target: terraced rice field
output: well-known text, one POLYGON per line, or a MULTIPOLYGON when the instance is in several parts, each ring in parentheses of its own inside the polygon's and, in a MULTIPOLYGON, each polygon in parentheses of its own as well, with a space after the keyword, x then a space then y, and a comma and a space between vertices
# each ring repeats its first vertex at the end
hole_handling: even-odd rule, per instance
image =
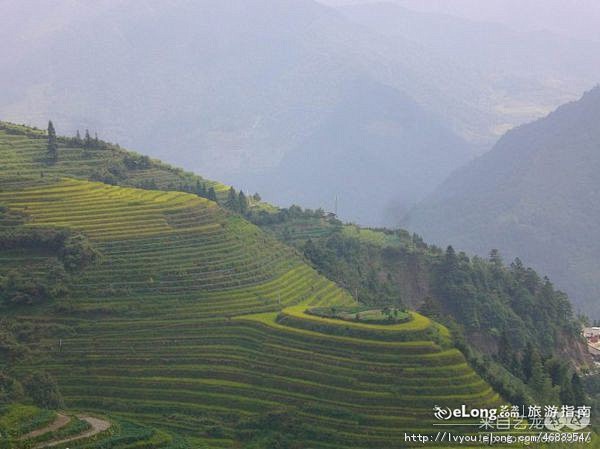
MULTIPOLYGON (((77 278, 69 317, 35 316, 32 321, 60 319, 75 327, 75 334, 63 338, 62 346, 38 361, 57 378, 70 407, 118 415, 191 437, 194 442, 226 447, 233 443, 240 420, 281 407, 295 408, 305 422, 315 427, 314 447, 400 447, 404 430, 431 430, 431 409, 437 402, 480 405, 495 403, 498 396, 469 368, 460 352, 450 347, 445 333, 434 343, 435 325, 418 314, 408 323, 384 327, 389 338, 368 340, 370 331, 377 338, 376 325, 343 324, 361 330, 360 339, 315 331, 294 324, 277 322, 277 311, 290 305, 283 313, 299 316, 308 305, 354 304, 352 297, 310 269, 295 253, 236 216, 228 214, 213 203, 189 194, 131 189, 71 179, 0 192, 0 203, 30 216, 26 226, 67 227, 85 232, 103 254, 102 262, 77 278)), ((298 320, 305 324, 326 319, 305 315, 298 320)))
POLYGON ((338 227, 338 225, 332 224, 325 218, 314 218, 295 219, 293 227, 286 223, 282 224, 276 224, 266 225, 265 228, 277 235, 289 243, 301 244, 310 239, 317 239, 330 236, 338 227))
MULTIPOLYGON (((65 166, 54 176, 17 177, 18 163, 6 170, 0 169, 0 204, 26 216, 25 227, 63 227, 84 232, 102 255, 100 261, 73 278, 71 297, 46 306, 18 311, 21 322, 62 325, 66 330, 42 343, 32 359, 15 369, 23 374, 36 367, 48 370, 56 378, 69 409, 110 416, 122 432, 109 438, 133 435, 130 440, 115 440, 114 445, 92 445, 84 447, 210 448, 243 447, 257 437, 254 433, 273 412, 289 414, 301 428, 299 448, 405 448, 404 432, 433 433, 432 407, 437 404, 498 405, 500 397, 471 369, 460 352, 453 347, 447 329, 414 312, 409 322, 386 326, 344 322, 305 315, 308 306, 356 306, 352 296, 308 267, 298 254, 238 216, 230 214, 213 203, 191 194, 118 187, 73 178, 85 175, 87 168, 74 163, 70 172, 65 166)), ((28 259, 9 252, 0 258, 0 273, 28 259)), ((17 147, 12 135, 8 138, 15 151, 34 151, 21 139, 17 147)), ((7 148, 7 137, 0 136, 0 148, 7 148)))
POLYGON ((198 176, 153 160, 151 166, 143 169, 128 169, 121 164, 128 153, 122 150, 85 149, 78 147, 70 147, 63 144, 59 144, 57 164, 50 165, 46 164, 46 137, 40 132, 27 131, 39 134, 39 138, 32 138, 25 135, 12 133, 8 130, 15 129, 21 131, 26 128, 18 127, 0 122, 0 181, 3 186, 13 185, 19 186, 31 179, 39 178, 43 176, 53 178, 64 176, 85 179, 90 179, 117 167, 123 172, 125 176, 120 184, 131 186, 138 186, 146 182, 153 181, 159 189, 169 188, 173 190, 185 183, 192 185, 199 181, 210 187, 214 188, 219 198, 226 198, 229 187, 223 184, 205 179, 198 176))

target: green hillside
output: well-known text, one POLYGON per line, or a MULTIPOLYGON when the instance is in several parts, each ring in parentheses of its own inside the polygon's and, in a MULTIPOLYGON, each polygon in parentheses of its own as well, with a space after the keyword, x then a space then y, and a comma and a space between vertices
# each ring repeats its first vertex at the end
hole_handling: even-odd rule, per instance
MULTIPOLYGON (((338 322, 303 313, 310 306, 355 306, 354 298, 309 267, 298 253, 240 217, 197 195, 181 192, 131 188, 84 180, 103 167, 123 163, 129 155, 116 148, 101 148, 91 151, 61 140, 56 165, 45 162, 46 140, 0 131, 0 190, 2 245, 0 272, 3 282, 3 336, 2 369, 17 379, 42 370, 53 375, 69 409, 109 415, 119 422, 143 426, 178 444, 181 436, 189 447, 273 447, 275 441, 282 447, 404 447, 404 431, 432 432, 432 405, 466 404, 476 406, 499 404, 501 398, 469 367, 445 328, 412 311, 410 320, 392 326, 338 322), (61 280, 44 278, 51 266, 61 280), (84 268, 73 267, 72 260, 85 260, 84 268), (40 292, 52 292, 52 300, 40 292), (26 280, 37 279, 33 288, 26 280)), ((177 185, 187 175, 152 161, 152 167, 124 170, 118 182, 134 185, 144 179, 177 185)), ((126 447, 162 447, 158 445, 126 447)))
POLYGON ((412 308, 451 327, 462 351, 477 370, 504 398, 516 403, 552 403, 591 402, 598 388, 587 388, 588 398, 582 388, 584 380, 591 386, 593 377, 587 375, 596 371, 581 334, 581 323, 573 313, 567 296, 554 288, 553 284, 517 259, 509 264, 504 263, 500 254, 492 251, 489 258, 470 257, 449 247, 445 250, 425 243, 421 237, 403 230, 371 229, 346 224, 319 212, 292 207, 267 214, 250 212, 248 216, 265 230, 298 249, 319 272, 352 292, 363 303, 372 307, 390 305, 412 308), (529 367, 535 359, 541 362, 538 375, 533 376, 529 367))
POLYGON ((29 405, 13 404, 9 406, 0 407, 0 431, 2 435, 0 439, 3 448, 10 447, 18 449, 39 449, 50 447, 61 449, 68 448, 101 448, 122 449, 129 448, 182 449, 187 447, 181 438, 175 438, 163 431, 121 419, 104 417, 97 414, 91 415, 87 413, 48 410, 29 405))
POLYGON ((29 310, 18 309, 19 321, 44 324, 58 320, 67 327, 41 343, 47 349, 16 368, 18 374, 36 368, 46 368, 55 376, 69 406, 101 412, 114 412, 186 435, 215 436, 227 447, 247 420, 282 407, 298 411, 302 422, 313 423, 316 439, 342 444, 368 446, 368 433, 381 433, 381 447, 387 447, 409 427, 427 430, 433 404, 439 402, 482 404, 496 402, 497 396, 467 366, 462 355, 439 337, 435 344, 429 334, 409 333, 406 342, 402 337, 404 325, 409 332, 417 322, 422 331, 432 326, 424 317, 398 326, 398 342, 359 339, 303 330, 275 319, 283 306, 302 303, 308 305, 353 304, 352 298, 308 267, 295 254, 237 216, 229 215, 214 204, 190 194, 131 189, 73 180, 33 182, 31 186, 0 192, 0 200, 9 210, 23 212, 28 220, 24 227, 66 227, 85 232, 102 255, 101 262, 73 278, 70 297, 29 310), (379 367, 378 374, 369 376, 364 367, 379 367), (433 377, 426 387, 418 380, 428 374, 433 377), (421 403, 416 408, 407 405, 417 400, 421 403), (331 365, 343 365, 331 373, 331 365))
POLYGON ((558 287, 569 295, 577 311, 589 316, 591 322, 600 319, 600 226, 600 191, 597 187, 600 183, 600 87, 597 86, 584 94, 579 100, 564 104, 546 117, 507 132, 490 151, 452 174, 434 193, 415 208, 406 218, 403 224, 424 236, 427 240, 442 244, 450 243, 476 254, 484 254, 491 248, 497 248, 508 257, 513 258, 518 255, 523 261, 551 277, 558 287))
POLYGON ((58 155, 56 163, 48 164, 46 131, 4 122, 0 122, 0 154, 1 160, 0 181, 3 187, 7 185, 18 185, 26 179, 54 176, 74 177, 134 187, 179 190, 187 186, 194 186, 200 182, 208 188, 213 187, 219 198, 225 198, 229 187, 217 182, 211 181, 161 162, 129 151, 125 151, 118 146, 94 138, 86 145, 85 138, 58 137, 58 155))
MULTIPOLYGON (((358 303, 348 293, 310 267, 301 253, 276 238, 298 243, 310 238, 334 238, 338 233, 383 247, 404 245, 404 235, 352 228, 324 218, 299 219, 289 233, 285 221, 264 226, 276 230, 274 236, 216 203, 188 191, 199 185, 214 187, 221 203, 226 204, 227 187, 99 141, 93 143, 59 137, 57 162, 48 161, 44 132, 2 123, 0 133, 0 289, 0 416, 0 427, 29 406, 3 405, 7 402, 41 400, 31 390, 31 373, 48 373, 55 380, 68 411, 39 412, 40 418, 29 418, 19 435, 47 426, 51 419, 69 415, 71 422, 62 429, 33 437, 24 447, 39 447, 86 432, 86 417, 103 419, 112 425, 93 439, 80 438, 54 447, 87 448, 383 448, 406 447, 404 432, 434 433, 433 405, 493 406, 506 402, 472 369, 445 327, 412 310, 392 324, 339 320, 307 310, 357 310, 358 303), (22 381, 25 393, 6 389, 7 377, 22 381)), ((251 217, 268 221, 285 212, 263 205, 252 207, 251 217)), ((8 448, 21 448, 14 434, 8 448)))

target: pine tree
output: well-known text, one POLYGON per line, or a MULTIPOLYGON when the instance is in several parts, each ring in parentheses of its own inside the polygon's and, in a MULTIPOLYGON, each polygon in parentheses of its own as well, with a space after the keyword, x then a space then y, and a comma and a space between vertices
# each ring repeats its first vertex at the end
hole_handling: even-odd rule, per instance
POLYGON ((204 184, 201 184, 199 180, 197 180, 196 183, 194 192, 199 196, 205 198, 206 196, 206 189, 204 184))
POLYGON ((531 365, 531 377, 529 383, 535 391, 542 391, 544 382, 549 379, 546 374, 539 354, 535 348, 532 354, 531 365))
POLYGON ((248 208, 248 200, 243 191, 240 191, 238 197, 239 206, 239 210, 241 214, 245 214, 247 212, 248 208))
POLYGON ((444 267, 446 274, 454 273, 458 268, 458 260, 454 249, 451 245, 447 247, 444 260, 444 267))
POLYGON ((506 368, 512 371, 513 366, 514 362, 514 353, 511 345, 509 339, 507 330, 503 330, 500 339, 498 343, 498 350, 497 357, 499 362, 506 368))
POLYGON ((571 385, 573 396, 573 404, 568 405, 575 405, 580 406, 585 405, 586 399, 584 388, 580 377, 577 373, 573 373, 571 380, 571 385))
POLYGON ((534 349, 532 353, 531 364, 531 377, 528 384, 535 393, 537 393, 537 397, 542 401, 546 403, 552 403, 557 399, 558 387, 553 388, 551 380, 542 362, 542 359, 538 351, 534 349))
POLYGON ((225 203, 225 206, 229 209, 235 212, 239 212, 239 200, 235 190, 233 187, 231 187, 228 194, 228 197, 225 203))
POLYGON ((86 129, 85 134, 84 142, 84 146, 86 149, 90 149, 92 146, 92 140, 88 129, 86 129))
POLYGON ((212 201, 217 202, 217 198, 215 190, 212 186, 208 189, 208 193, 207 195, 208 199, 212 201))
POLYGON ((531 342, 528 342, 524 351, 522 361, 522 367, 523 371, 524 379, 527 383, 529 381, 532 375, 532 365, 534 354, 534 348, 531 342))
POLYGON ((78 129, 76 132, 75 140, 77 145, 81 145, 83 143, 80 132, 78 129))
POLYGON ((57 142, 55 129, 52 121, 48 121, 48 128, 47 132, 48 136, 47 151, 48 162, 52 164, 56 163, 58 159, 58 146, 57 142))

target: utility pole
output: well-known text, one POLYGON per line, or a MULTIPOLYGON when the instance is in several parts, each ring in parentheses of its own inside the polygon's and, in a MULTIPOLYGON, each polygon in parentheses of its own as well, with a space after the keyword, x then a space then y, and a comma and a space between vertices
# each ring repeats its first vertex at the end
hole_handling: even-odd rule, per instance
POLYGON ((334 206, 334 212, 337 217, 338 213, 338 196, 336 193, 335 197, 334 206))

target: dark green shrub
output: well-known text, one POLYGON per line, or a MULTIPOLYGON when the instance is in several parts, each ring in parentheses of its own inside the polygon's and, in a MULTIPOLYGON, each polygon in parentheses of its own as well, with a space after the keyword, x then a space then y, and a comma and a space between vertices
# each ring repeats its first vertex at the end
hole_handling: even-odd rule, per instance
POLYGON ((24 395, 24 391, 22 385, 18 381, 4 373, 0 371, 0 404, 7 404, 13 402, 17 402, 22 400, 24 395))
POLYGON ((50 374, 44 371, 40 371, 32 374, 27 377, 24 382, 25 392, 34 402, 39 407, 50 409, 61 409, 64 405, 63 399, 56 382, 50 374))

